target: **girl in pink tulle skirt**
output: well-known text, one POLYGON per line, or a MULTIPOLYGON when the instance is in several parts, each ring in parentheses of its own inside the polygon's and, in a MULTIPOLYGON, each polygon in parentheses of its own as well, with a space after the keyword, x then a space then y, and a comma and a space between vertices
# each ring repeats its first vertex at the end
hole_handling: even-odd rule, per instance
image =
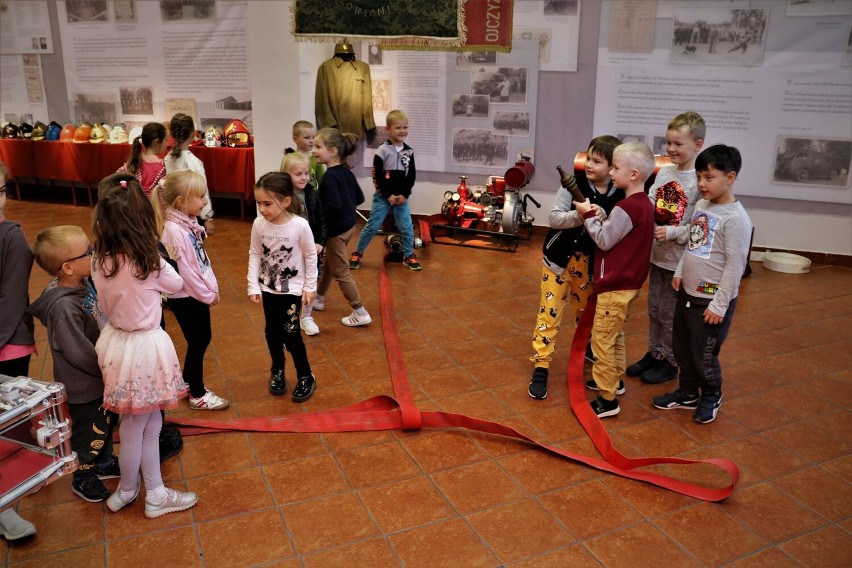
POLYGON ((118 490, 106 500, 108 508, 115 512, 138 498, 140 473, 146 489, 145 515, 150 518, 193 507, 198 496, 165 488, 161 476, 159 458, 159 435, 162 424, 161 409, 175 408, 186 393, 179 362, 171 339, 159 325, 162 316, 161 295, 175 293, 183 287, 183 281, 174 269, 163 260, 157 246, 157 226, 153 207, 136 179, 129 174, 117 173, 103 180, 99 186, 99 200, 93 214, 94 251, 92 276, 101 306, 109 321, 101 332, 96 348, 105 386, 104 406, 121 415, 119 430, 121 442, 120 464, 121 478, 118 490))

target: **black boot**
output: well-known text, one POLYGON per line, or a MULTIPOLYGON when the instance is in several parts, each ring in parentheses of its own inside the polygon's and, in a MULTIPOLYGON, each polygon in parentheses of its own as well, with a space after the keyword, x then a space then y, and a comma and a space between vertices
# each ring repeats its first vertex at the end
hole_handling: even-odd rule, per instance
POLYGON ((269 388, 270 393, 276 396, 279 396, 285 394, 287 390, 287 384, 284 375, 284 369, 272 369, 270 377, 269 388))

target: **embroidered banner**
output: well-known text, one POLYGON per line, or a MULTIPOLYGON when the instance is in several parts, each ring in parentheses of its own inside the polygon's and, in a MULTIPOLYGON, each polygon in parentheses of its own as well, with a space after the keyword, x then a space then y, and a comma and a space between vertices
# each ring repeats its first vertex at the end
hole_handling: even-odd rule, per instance
POLYGON ((292 5, 292 20, 294 37, 301 41, 321 41, 343 39, 377 40, 384 46, 410 46, 426 48, 459 47, 465 39, 463 23, 463 0, 431 0, 411 2, 396 0, 325 0, 321 2, 314 0, 295 0, 292 5))
POLYGON ((385 48, 437 50, 511 51, 513 0, 426 0, 403 2, 399 0, 327 0, 323 2, 297 0, 292 3, 292 29, 297 41, 336 41, 342 39, 371 41, 385 48))

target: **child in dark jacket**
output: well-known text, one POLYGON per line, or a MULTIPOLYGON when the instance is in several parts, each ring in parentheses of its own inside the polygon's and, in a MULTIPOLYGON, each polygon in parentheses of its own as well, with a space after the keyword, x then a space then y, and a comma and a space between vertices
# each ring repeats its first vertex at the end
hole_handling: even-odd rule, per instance
POLYGON ((403 247, 403 264, 413 271, 418 271, 423 268, 414 255, 414 235, 409 203, 412 190, 416 177, 416 170, 413 150, 406 142, 409 126, 407 117, 401 110, 394 110, 388 113, 386 120, 388 140, 378 148, 373 161, 373 180, 376 190, 372 200, 370 216, 360 236, 349 262, 350 270, 358 269, 365 250, 389 213, 393 214, 396 225, 401 234, 403 247))
POLYGON ((106 322, 99 308, 94 289, 90 281, 92 248, 84 231, 77 226, 55 226, 42 231, 37 237, 34 248, 36 262, 49 274, 56 277, 29 310, 47 327, 49 343, 53 358, 54 380, 65 384, 72 427, 71 445, 80 460, 80 468, 73 474, 72 491, 82 499, 91 502, 101 502, 111 495, 101 480, 121 477, 118 461, 113 454, 112 434, 118 419, 117 415, 103 408, 104 385, 95 346, 100 334, 100 324, 106 322))
MULTIPOLYGON (((548 218, 550 228, 544 240, 541 277, 541 296, 532 345, 534 353, 529 359, 535 364, 528 392, 529 396, 536 399, 546 399, 549 368, 566 305, 570 305, 575 323, 579 322, 593 289, 591 266, 595 244, 584 227, 583 218, 572 205, 572 195, 563 187, 558 190, 554 204, 548 218)), ((608 214, 616 203, 624 198, 624 191, 613 186, 610 174, 613 150, 621 143, 616 137, 605 135, 594 138, 589 144, 583 176, 575 180, 577 187, 590 202, 596 204, 608 214)))

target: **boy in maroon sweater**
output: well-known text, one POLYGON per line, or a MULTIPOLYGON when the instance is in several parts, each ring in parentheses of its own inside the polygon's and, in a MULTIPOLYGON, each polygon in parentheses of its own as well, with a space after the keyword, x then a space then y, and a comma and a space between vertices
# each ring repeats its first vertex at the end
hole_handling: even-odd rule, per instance
POLYGON ((587 388, 599 391, 599 396, 589 403, 599 419, 616 415, 621 411, 615 395, 625 393, 622 377, 626 368, 624 332, 630 302, 635 299, 648 275, 654 228, 654 210, 644 191, 644 183, 653 172, 655 165, 654 155, 648 146, 640 142, 631 142, 619 146, 614 150, 610 174, 615 187, 624 190, 625 198, 614 206, 607 220, 599 208, 588 201, 574 203, 577 210, 584 218, 584 225, 597 246, 594 265, 594 286, 597 296, 597 304, 591 341, 595 361, 592 371, 594 379, 586 384, 587 388))

